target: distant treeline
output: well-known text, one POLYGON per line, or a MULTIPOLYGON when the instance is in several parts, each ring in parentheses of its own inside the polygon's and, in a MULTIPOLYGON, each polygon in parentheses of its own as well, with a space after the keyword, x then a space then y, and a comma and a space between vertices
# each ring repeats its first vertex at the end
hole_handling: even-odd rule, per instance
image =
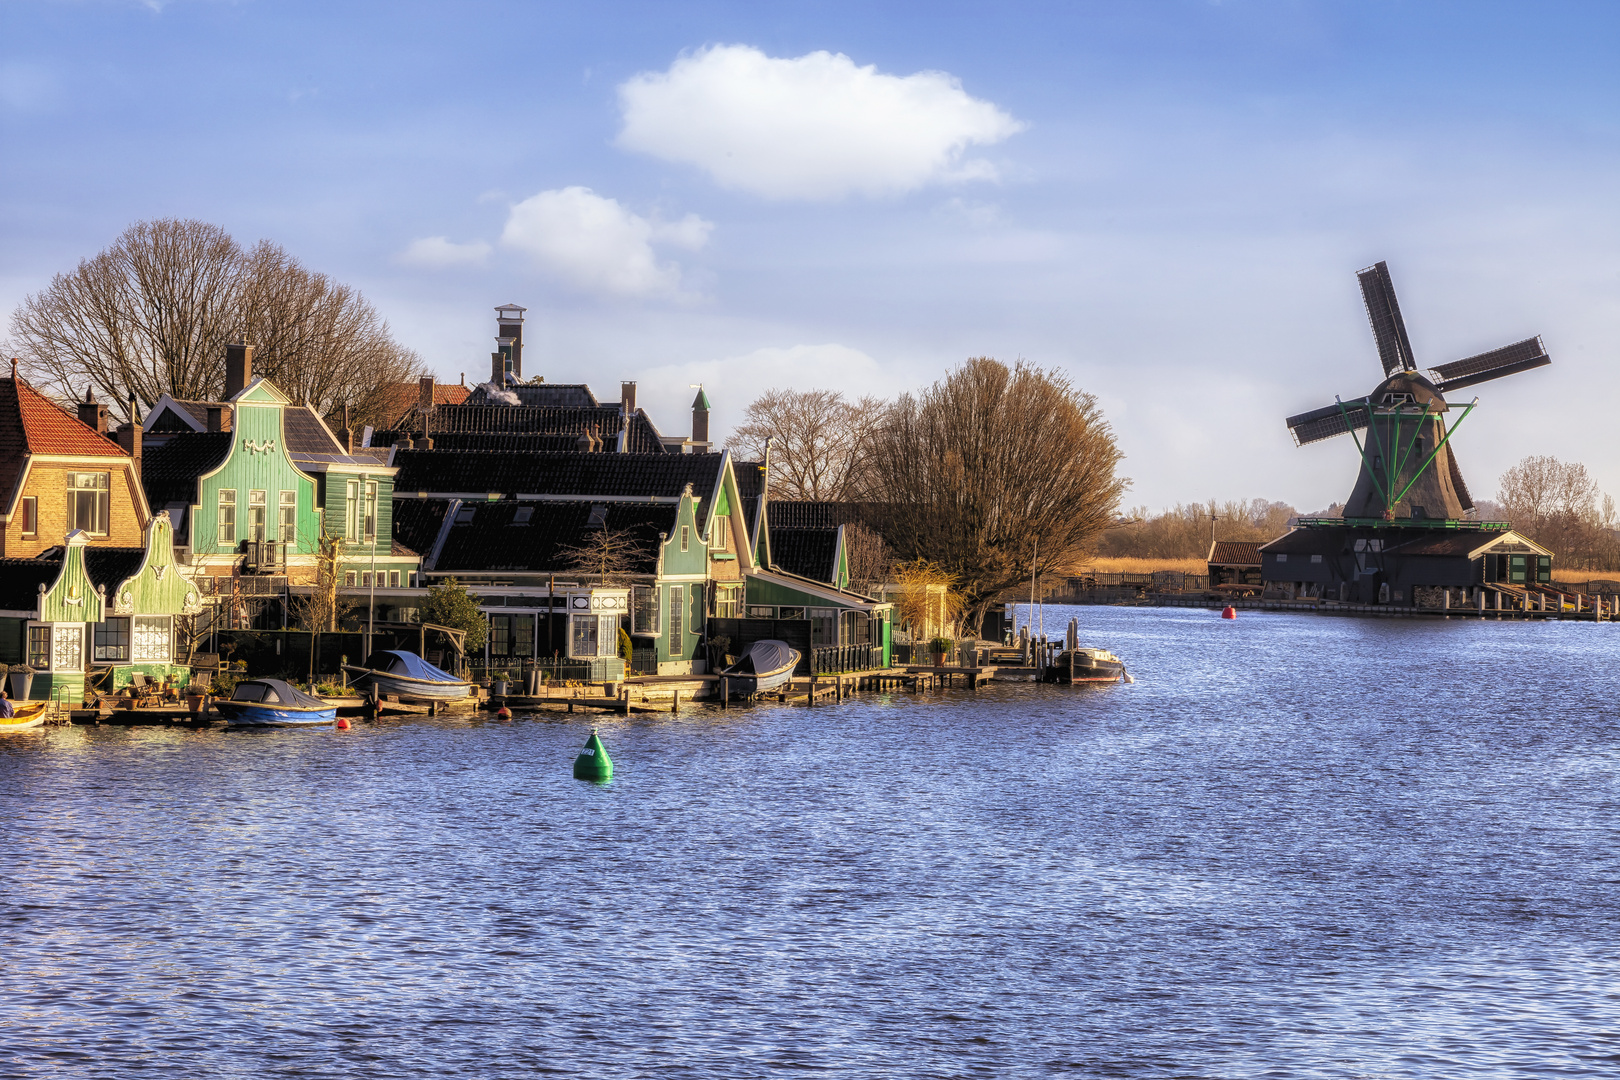
MULTIPOLYGON (((1127 557, 1161 559, 1202 559, 1208 555, 1212 534, 1220 540, 1268 541, 1286 533, 1301 513, 1288 503, 1257 500, 1180 504, 1156 514, 1144 506, 1125 512, 1122 523, 1101 535, 1095 554, 1101 557, 1127 557)), ((1342 509, 1337 505, 1319 512, 1321 516, 1336 516, 1342 509)))

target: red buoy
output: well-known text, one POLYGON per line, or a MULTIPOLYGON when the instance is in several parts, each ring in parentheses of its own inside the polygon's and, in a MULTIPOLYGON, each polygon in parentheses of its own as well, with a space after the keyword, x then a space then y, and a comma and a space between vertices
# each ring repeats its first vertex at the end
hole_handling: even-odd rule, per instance
POLYGON ((1229 605, 1224 608, 1221 614, 1222 619, 1236 619, 1236 612, 1234 607, 1229 605))
POLYGON ((339 730, 348 730, 352 727, 350 721, 344 717, 339 717, 336 721, 335 727, 339 730))
POLYGON ((512 719, 512 714, 508 708, 503 705, 496 713, 497 718, 504 721, 508 721, 512 719))

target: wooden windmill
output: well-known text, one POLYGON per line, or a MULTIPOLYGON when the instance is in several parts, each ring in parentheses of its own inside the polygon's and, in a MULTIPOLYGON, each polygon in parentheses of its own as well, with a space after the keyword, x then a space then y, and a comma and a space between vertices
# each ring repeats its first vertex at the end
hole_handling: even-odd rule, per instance
POLYGON ((1386 264, 1381 262, 1357 273, 1385 377, 1369 395, 1287 418, 1286 423, 1299 446, 1349 432, 1361 451, 1362 465, 1353 491, 1343 510, 1345 519, 1428 522, 1456 521, 1474 507, 1449 444, 1452 433, 1477 403, 1477 397, 1448 428, 1442 416, 1450 410, 1443 394, 1551 363, 1539 336, 1421 372, 1415 361, 1386 264))

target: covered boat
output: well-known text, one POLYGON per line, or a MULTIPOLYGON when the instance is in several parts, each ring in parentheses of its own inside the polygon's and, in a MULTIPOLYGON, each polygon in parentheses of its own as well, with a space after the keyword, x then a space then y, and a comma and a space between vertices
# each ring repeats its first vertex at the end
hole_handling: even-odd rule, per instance
POLYGON ((230 700, 218 701, 214 704, 229 724, 239 726, 314 726, 334 723, 337 708, 278 679, 254 679, 237 683, 230 700))
POLYGON ((14 716, 8 717, 0 717, 0 733, 32 729, 42 725, 46 717, 46 700, 36 702, 26 702, 15 706, 14 716))
POLYGON ((785 642, 778 640, 763 640, 754 643, 736 663, 717 673, 727 681, 730 694, 734 696, 748 696, 777 689, 789 681, 801 657, 800 653, 785 642))
POLYGON ((401 650, 379 650, 373 654, 365 666, 344 665, 346 671, 357 674, 354 680, 356 686, 373 685, 379 694, 405 695, 441 699, 458 699, 467 697, 471 692, 473 683, 459 679, 429 663, 417 654, 401 650))
POLYGON ((1124 664, 1115 654, 1103 649, 1079 647, 1062 651, 1046 674, 1046 681, 1055 683, 1108 682, 1118 682, 1127 678, 1124 664))

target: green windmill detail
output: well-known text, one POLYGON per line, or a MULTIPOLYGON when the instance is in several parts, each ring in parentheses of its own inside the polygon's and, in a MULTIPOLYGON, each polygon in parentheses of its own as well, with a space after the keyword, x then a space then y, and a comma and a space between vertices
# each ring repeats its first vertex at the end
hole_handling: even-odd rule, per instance
POLYGON ((1474 506, 1449 443, 1457 428, 1479 402, 1476 397, 1448 427, 1444 417, 1451 409, 1443 395, 1460 389, 1552 363, 1539 336, 1424 371, 1415 361, 1386 263, 1380 262, 1357 273, 1385 378, 1369 395, 1289 417, 1286 423, 1299 446, 1350 433, 1363 459, 1355 486, 1344 508, 1345 523, 1407 520, 1437 525, 1462 519, 1474 506))

